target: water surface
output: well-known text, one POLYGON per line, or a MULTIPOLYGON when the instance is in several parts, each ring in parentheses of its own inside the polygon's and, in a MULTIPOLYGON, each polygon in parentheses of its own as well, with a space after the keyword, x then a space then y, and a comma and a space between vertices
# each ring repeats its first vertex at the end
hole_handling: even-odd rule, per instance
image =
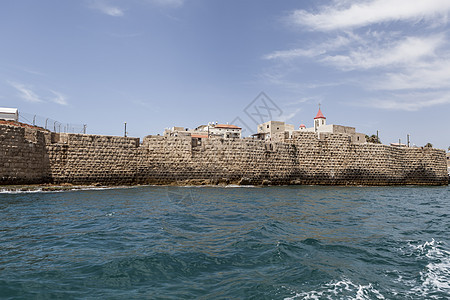
POLYGON ((52 298, 167 299, 440 299, 450 298, 450 187, 318 187, 298 186, 294 187, 143 187, 116 189, 35 193, 0 193, 0 297, 7 299, 52 298))

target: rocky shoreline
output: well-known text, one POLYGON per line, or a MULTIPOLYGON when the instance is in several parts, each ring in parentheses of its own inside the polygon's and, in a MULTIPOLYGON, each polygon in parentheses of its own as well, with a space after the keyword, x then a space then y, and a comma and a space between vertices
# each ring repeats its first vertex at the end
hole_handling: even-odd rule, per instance
POLYGON ((0 185, 0 193, 5 192, 46 192, 69 191, 79 190, 102 189, 123 188, 127 188, 145 186, 178 186, 182 187, 191 186, 217 186, 221 187, 232 186, 245 186, 251 184, 245 184, 248 182, 222 182, 207 180, 187 180, 183 181, 175 182, 167 184, 159 184, 143 185, 139 184, 131 185, 105 185, 98 183, 90 185, 83 185, 61 184, 43 184, 21 185, 0 185))

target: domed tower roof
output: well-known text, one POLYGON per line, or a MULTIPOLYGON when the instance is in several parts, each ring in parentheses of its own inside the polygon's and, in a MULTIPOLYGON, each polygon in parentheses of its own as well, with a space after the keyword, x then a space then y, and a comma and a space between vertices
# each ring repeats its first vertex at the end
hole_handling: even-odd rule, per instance
POLYGON ((313 119, 326 119, 326 118, 321 111, 320 107, 319 110, 315 118, 313 119))
POLYGON ((306 128, 305 124, 301 124, 299 128, 306 128))

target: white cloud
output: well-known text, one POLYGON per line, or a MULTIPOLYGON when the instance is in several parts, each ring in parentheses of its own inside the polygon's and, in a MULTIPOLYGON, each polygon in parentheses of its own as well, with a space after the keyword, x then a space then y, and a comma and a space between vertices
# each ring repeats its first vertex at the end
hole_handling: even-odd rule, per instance
POLYGON ((331 55, 324 57, 321 61, 326 63, 330 63, 345 70, 378 68, 381 67, 397 67, 400 65, 413 65, 425 59, 434 57, 437 49, 445 43, 445 37, 442 35, 427 37, 408 37, 395 43, 386 43, 379 45, 375 42, 363 47, 357 47, 354 51, 351 47, 347 54, 331 55))
POLYGON ((47 95, 44 97, 40 96, 30 87, 20 83, 9 81, 8 80, 8 84, 14 88, 19 92, 18 96, 24 100, 28 102, 37 103, 48 102, 44 100, 50 100, 50 101, 60 105, 68 105, 67 97, 61 93, 53 90, 44 90, 39 94, 43 93, 47 95), (53 94, 51 97, 48 96, 50 93, 53 94))
POLYGON ((185 0, 150 0, 151 2, 160 6, 178 7, 182 6, 184 4, 185 0))
POLYGON ((297 115, 301 110, 301 108, 298 108, 293 110, 291 109, 289 113, 283 113, 281 116, 277 117, 277 120, 284 122, 286 122, 288 121, 297 115))
POLYGON ((28 87, 20 83, 14 82, 8 82, 9 84, 10 85, 16 89, 19 93, 19 97, 29 102, 36 103, 43 102, 38 95, 37 95, 28 87))
POLYGON ((444 20, 446 21, 450 10, 450 1, 446 0, 382 0, 356 1, 336 1, 334 6, 325 6, 317 13, 311 13, 304 10, 297 10, 293 12, 290 19, 294 24, 306 26, 314 30, 323 31, 328 31, 342 29, 347 29, 364 27, 369 25, 393 21, 411 21, 416 22, 424 20, 434 23, 444 20))
POLYGON ((444 91, 440 92, 431 92, 425 93, 421 92, 417 93, 395 94, 390 97, 382 99, 372 99, 362 104, 365 106, 389 110, 416 111, 423 108, 446 104, 450 104, 450 96, 449 91, 444 91))
POLYGON ((304 78, 301 84, 304 88, 313 89, 315 82, 320 82, 319 86, 331 83, 355 90, 363 97, 359 102, 351 105, 364 105, 383 109, 412 111, 434 106, 450 104, 450 66, 448 16, 450 12, 450 0, 330 0, 329 5, 317 7, 314 11, 296 10, 290 16, 289 21, 297 25, 302 31, 309 30, 317 31, 314 35, 308 34, 298 36, 304 47, 275 51, 263 56, 263 59, 276 61, 277 65, 264 75, 266 80, 280 86, 288 86, 298 82, 298 76, 304 78), (315 63, 320 66, 320 71, 333 67, 329 74, 325 74, 319 78, 311 77, 305 79, 304 73, 291 70, 304 70, 303 63, 307 60, 309 65, 315 63), (389 94, 384 98, 373 98, 373 94, 389 94))
POLYGON ((320 44, 307 49, 300 48, 288 50, 276 51, 264 56, 264 58, 269 60, 276 59, 290 59, 300 57, 314 57, 319 56, 328 52, 329 51, 335 50, 347 45, 352 41, 347 37, 339 36, 333 40, 330 40, 325 43, 320 44))
MULTIPOLYGON (((125 10, 118 5, 117 4, 119 3, 124 5, 129 4, 130 1, 120 0, 85 0, 88 1, 88 7, 92 9, 96 10, 104 14, 114 17, 121 17, 125 15, 125 10)), ((136 2, 140 2, 142 4, 147 4, 149 3, 160 7, 177 8, 182 6, 185 2, 185 0, 136 0, 136 2)))
POLYGON ((104 14, 115 17, 120 17, 124 15, 124 13, 123 9, 119 8, 118 6, 114 6, 108 3, 107 1, 103 0, 90 0, 89 3, 89 7, 98 11, 104 14))
POLYGON ((442 58, 444 59, 438 59, 431 63, 428 63, 411 66, 399 72, 392 72, 388 73, 381 79, 369 86, 373 89, 384 90, 434 89, 450 88, 450 59, 442 58))
POLYGON ((54 94, 55 98, 54 96, 51 100, 55 103, 66 106, 67 104, 68 106, 67 98, 66 96, 58 92, 51 90, 49 91, 54 94))

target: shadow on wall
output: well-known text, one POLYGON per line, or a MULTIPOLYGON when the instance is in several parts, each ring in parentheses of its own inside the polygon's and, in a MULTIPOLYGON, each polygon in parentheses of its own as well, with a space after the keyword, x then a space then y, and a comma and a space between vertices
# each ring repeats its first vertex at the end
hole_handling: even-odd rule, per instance
POLYGON ((0 156, 0 184, 41 184, 50 182, 50 166, 49 157, 46 150, 46 135, 49 133, 30 128, 4 125, 0 127, 0 151, 3 155, 0 156))

